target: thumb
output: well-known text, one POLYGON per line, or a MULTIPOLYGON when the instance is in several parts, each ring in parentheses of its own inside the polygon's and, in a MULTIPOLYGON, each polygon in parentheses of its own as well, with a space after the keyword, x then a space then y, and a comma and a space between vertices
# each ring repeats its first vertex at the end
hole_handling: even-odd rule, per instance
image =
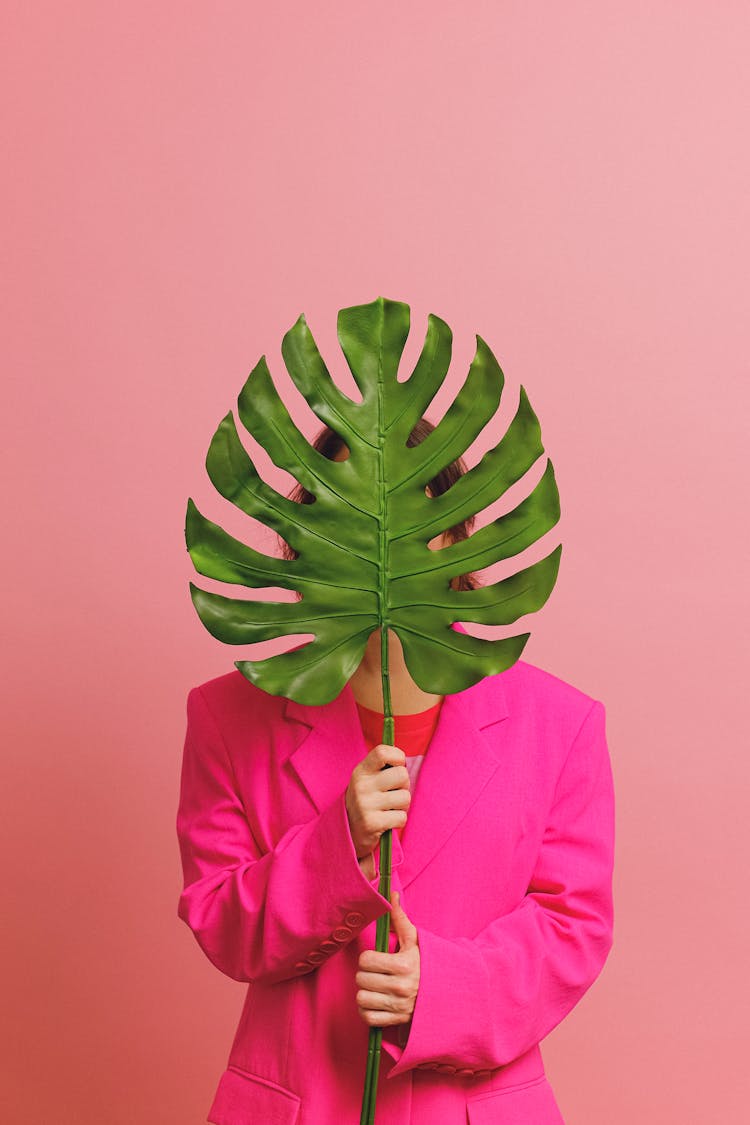
POLYGON ((400 904, 400 893, 393 891, 391 895, 392 908, 391 913, 391 919, 394 931, 397 937, 399 945, 399 950, 404 950, 418 945, 417 929, 408 917, 400 904))

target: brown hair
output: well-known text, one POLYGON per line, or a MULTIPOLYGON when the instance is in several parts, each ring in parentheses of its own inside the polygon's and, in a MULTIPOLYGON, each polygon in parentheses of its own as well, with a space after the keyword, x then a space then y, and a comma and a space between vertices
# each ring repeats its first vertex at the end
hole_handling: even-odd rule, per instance
MULTIPOLYGON (((439 496, 449 490, 467 470, 463 459, 459 457, 430 480, 428 487, 433 497, 439 496)), ((324 425, 312 443, 313 449, 332 461, 340 451, 346 448, 346 444, 342 437, 329 427, 324 425)), ((407 441, 407 447, 414 447, 436 428, 424 417, 416 423, 407 441)), ((452 544, 468 538, 474 524, 474 515, 446 530, 452 544)), ((478 588, 479 583, 474 574, 469 573, 453 579, 450 585, 457 590, 469 590, 478 588)), ((288 494, 288 499, 301 503, 312 503, 315 497, 298 482, 288 494)), ((298 557, 298 553, 279 535, 279 540, 283 557, 290 561, 298 557)))

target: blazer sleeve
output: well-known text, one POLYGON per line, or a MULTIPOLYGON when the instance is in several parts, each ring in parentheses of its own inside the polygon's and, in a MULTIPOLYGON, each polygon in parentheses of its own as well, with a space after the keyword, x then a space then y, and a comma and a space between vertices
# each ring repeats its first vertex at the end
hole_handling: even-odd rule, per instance
POLYGON ((528 892, 517 908, 491 922, 473 938, 446 938, 418 926, 421 980, 405 1047, 389 1044, 388 1050, 397 1060, 388 1077, 415 1067, 452 1072, 490 1070, 507 1064, 542 1040, 572 1009, 600 973, 613 942, 612 882, 614 843, 614 804, 613 779, 605 732, 605 708, 595 700, 570 747, 556 789, 528 892))
POLYGON ((209 960, 226 975, 238 981, 278 981, 311 972, 391 906, 365 877, 357 858, 346 811, 345 792, 311 820, 289 828, 270 852, 257 845, 235 783, 232 764, 220 731, 198 687, 188 693, 187 720, 176 825, 185 884, 178 903, 178 917, 188 925, 209 960))

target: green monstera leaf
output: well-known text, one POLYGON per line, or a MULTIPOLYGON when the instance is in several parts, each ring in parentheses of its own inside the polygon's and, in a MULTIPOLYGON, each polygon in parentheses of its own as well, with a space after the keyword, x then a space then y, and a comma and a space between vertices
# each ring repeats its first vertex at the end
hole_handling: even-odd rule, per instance
POLYGON ((338 314, 338 339, 362 397, 361 403, 346 396, 333 382, 303 315, 284 336, 281 352, 290 376, 318 418, 344 438, 349 458, 334 462, 316 451, 290 418, 262 356, 249 376, 238 398, 239 419, 277 466, 291 473, 315 498, 305 505, 284 497, 262 480, 239 437, 231 411, 221 422, 211 442, 206 464, 211 481, 226 499, 279 533, 299 555, 294 561, 265 555, 231 537, 188 501, 185 539, 196 570, 207 577, 252 588, 279 587, 299 592, 296 603, 232 599, 191 586, 192 600, 203 624, 219 641, 246 644, 290 634, 311 633, 313 641, 269 658, 234 662, 244 676, 264 690, 307 704, 324 704, 336 697, 360 663, 368 637, 376 629, 392 629, 401 641, 408 670, 420 689, 437 694, 455 693, 516 662, 530 634, 487 641, 450 628, 456 622, 506 625, 544 605, 557 577, 561 547, 510 577, 473 590, 453 590, 450 579, 519 554, 552 528, 560 518, 559 498, 551 462, 525 500, 466 539, 436 550, 427 546, 435 536, 491 505, 544 453, 539 424, 522 387, 516 414, 500 440, 448 490, 435 498, 425 492, 431 479, 462 454, 493 417, 500 403, 505 377, 489 346, 480 336, 466 380, 442 419, 422 442, 409 448, 406 441, 444 381, 451 357, 452 331, 442 319, 430 314, 423 348, 411 377, 399 383, 397 374, 410 323, 409 305, 380 297, 371 303, 343 309, 338 314))

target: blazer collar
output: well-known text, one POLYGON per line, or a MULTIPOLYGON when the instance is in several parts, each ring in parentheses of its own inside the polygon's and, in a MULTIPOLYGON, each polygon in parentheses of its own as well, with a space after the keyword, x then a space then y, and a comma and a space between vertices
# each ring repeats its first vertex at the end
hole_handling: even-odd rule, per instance
MULTIPOLYGON (((444 697, 438 722, 416 782, 414 797, 400 844, 397 836, 393 836, 393 868, 400 867, 401 886, 406 886, 437 856, 502 762, 503 745, 497 726, 509 715, 501 674, 485 678, 471 687, 444 697)), ((289 767, 295 772, 319 812, 335 801, 348 783, 351 773, 367 752, 353 692, 348 682, 334 700, 322 706, 303 705, 287 699, 284 711, 285 719, 297 724, 296 744, 288 759, 289 767)))

